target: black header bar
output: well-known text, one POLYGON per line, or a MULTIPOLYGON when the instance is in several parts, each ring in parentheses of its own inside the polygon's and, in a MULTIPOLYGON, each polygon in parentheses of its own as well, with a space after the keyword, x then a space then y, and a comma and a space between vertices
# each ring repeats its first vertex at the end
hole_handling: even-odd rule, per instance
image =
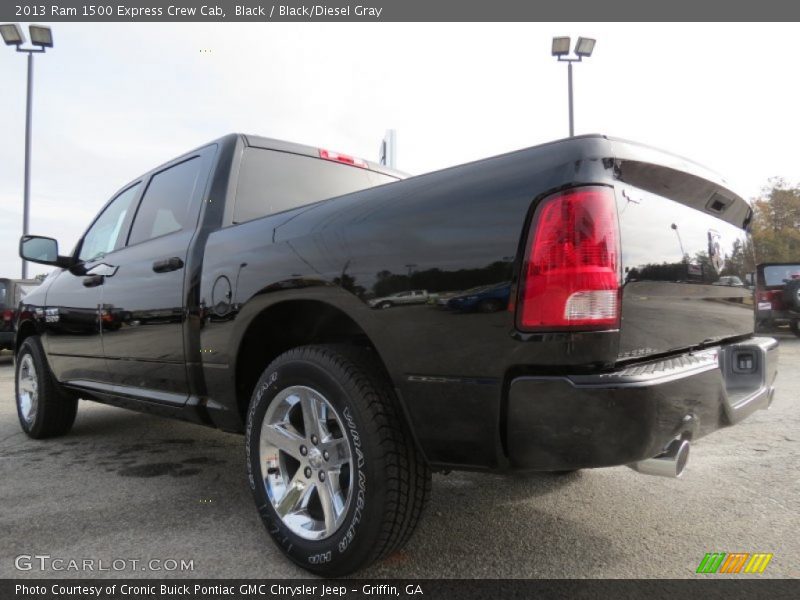
POLYGON ((285 0, 273 2, 261 0, 211 0, 204 2, 181 0, 99 0, 95 2, 83 0, 4 0, 0 5, 0 21, 69 22, 272 22, 276 21, 291 22, 497 22, 512 21, 545 22, 561 21, 566 22, 592 21, 597 22, 672 21, 728 22, 743 21, 800 21, 800 3, 783 0, 761 0, 757 2, 743 2, 739 0, 673 0, 663 1, 627 0, 469 0, 330 0, 318 3, 301 0, 285 0))

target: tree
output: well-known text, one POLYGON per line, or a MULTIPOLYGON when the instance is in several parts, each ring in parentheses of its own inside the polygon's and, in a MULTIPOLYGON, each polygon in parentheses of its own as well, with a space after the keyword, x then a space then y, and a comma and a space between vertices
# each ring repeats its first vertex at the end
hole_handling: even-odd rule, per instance
POLYGON ((761 197, 755 200, 753 204, 754 214, 751 227, 753 248, 755 252, 756 262, 800 262, 800 186, 790 186, 783 178, 772 178, 764 188, 761 197))

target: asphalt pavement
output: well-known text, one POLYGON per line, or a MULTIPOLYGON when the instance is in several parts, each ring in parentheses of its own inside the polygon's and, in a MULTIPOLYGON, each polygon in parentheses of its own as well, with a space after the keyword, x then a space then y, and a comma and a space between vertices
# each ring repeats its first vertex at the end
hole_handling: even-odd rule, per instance
MULTIPOLYGON (((403 551, 357 575, 367 577, 576 578, 691 578, 706 552, 766 552, 775 554, 762 577, 800 577, 800 339, 780 333, 781 353, 776 398, 770 411, 759 411, 738 426, 723 430, 694 443, 685 476, 677 480, 643 476, 625 467, 583 471, 565 476, 542 474, 515 476, 456 473, 435 476, 431 503, 409 545, 403 551)), ((243 437, 83 401, 70 435, 49 441, 29 440, 19 429, 13 398, 13 367, 9 356, 0 359, 0 577, 269 577, 303 577, 307 574, 287 561, 272 544, 257 515, 245 480, 243 437), (91 561, 95 571, 72 570, 69 561, 91 561), (185 561, 186 569, 166 571, 185 561), (37 554, 48 559, 26 559, 37 554)))

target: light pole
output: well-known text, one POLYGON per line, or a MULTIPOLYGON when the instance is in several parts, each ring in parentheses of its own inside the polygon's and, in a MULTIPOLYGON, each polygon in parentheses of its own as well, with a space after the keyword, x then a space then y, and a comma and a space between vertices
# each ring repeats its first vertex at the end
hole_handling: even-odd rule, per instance
POLYGON ((678 228, 677 224, 673 223, 671 225, 671 229, 673 229, 676 233, 679 243, 680 248, 682 253, 682 261, 685 259, 686 255, 682 242, 682 241, 678 228))
MULTIPOLYGON (((21 48, 25 40, 21 27, 17 24, 1 24, 0 33, 6 45, 15 46, 18 52, 27 53, 27 90, 26 113, 24 178, 23 227, 23 236, 28 234, 29 220, 30 190, 31 150, 33 63, 33 54, 45 52, 47 48, 53 47, 53 39, 51 29, 47 27, 35 25, 29 25, 31 42, 36 48, 21 48)), ((22 260, 22 279, 27 279, 27 262, 22 260)))
POLYGON ((572 71, 574 62, 581 62, 583 58, 591 56, 596 40, 591 38, 579 37, 576 43, 574 51, 575 57, 569 57, 570 49, 570 37, 554 37, 552 43, 552 55, 557 57, 558 61, 568 63, 568 87, 569 109, 569 136, 574 137, 573 85, 573 78, 572 71))

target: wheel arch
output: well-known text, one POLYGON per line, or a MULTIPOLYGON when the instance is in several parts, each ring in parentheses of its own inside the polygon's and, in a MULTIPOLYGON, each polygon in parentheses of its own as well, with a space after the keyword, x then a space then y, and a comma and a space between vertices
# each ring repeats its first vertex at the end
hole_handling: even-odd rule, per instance
MULTIPOLYGON (((371 352, 382 370, 382 375, 392 382, 391 373, 379 349, 365 327, 341 307, 318 298, 298 298, 277 301, 261 309, 250 319, 235 347, 233 371, 235 392, 238 412, 244 422, 252 392, 263 370, 282 353, 295 347, 312 344, 345 343, 363 348, 371 352)), ((402 406, 402 398, 398 398, 402 406)))
POLYGON ((39 333, 36 326, 32 320, 24 320, 18 324, 15 338, 14 351, 15 356, 18 353, 21 346, 26 339, 39 333))

